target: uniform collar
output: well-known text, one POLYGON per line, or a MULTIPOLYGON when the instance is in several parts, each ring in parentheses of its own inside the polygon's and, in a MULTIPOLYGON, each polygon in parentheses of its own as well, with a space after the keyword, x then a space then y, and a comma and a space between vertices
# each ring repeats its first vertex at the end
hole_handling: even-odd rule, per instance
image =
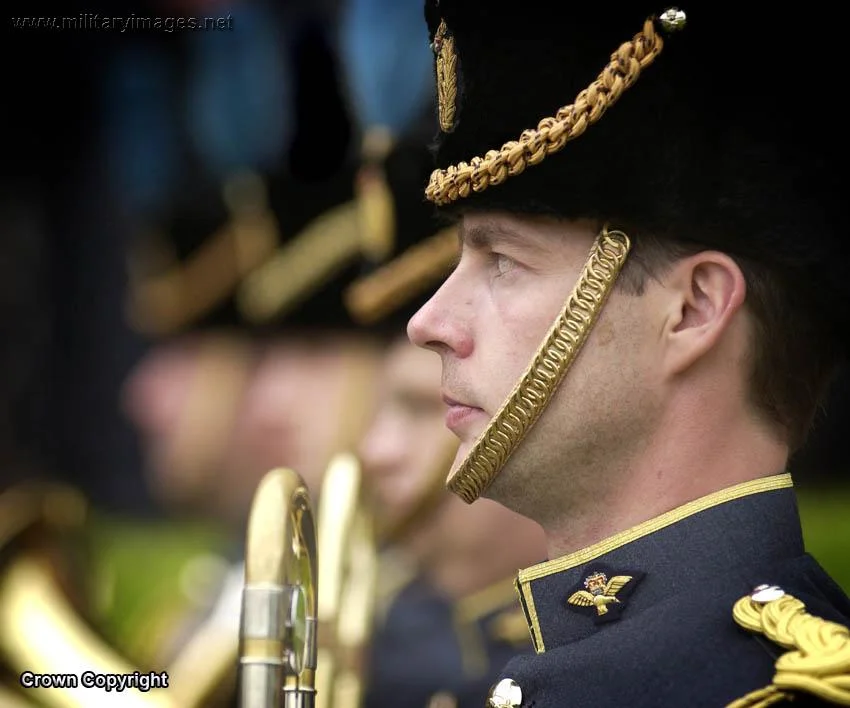
POLYGON ((803 544, 792 481, 789 474, 780 474, 739 484, 698 499, 574 553, 533 566, 519 572, 516 585, 535 650, 539 653, 589 636, 611 621, 617 621, 720 574, 728 573, 743 566, 750 568, 803 553, 803 544))

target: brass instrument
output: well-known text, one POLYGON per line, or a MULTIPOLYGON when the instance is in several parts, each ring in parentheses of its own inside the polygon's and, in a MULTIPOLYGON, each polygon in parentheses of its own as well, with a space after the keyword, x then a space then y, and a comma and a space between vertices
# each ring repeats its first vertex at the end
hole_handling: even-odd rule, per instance
POLYGON ((24 539, 28 534, 57 536, 82 523, 86 512, 84 500, 72 490, 61 487, 41 487, 34 485, 23 485, 4 491, 0 499, 0 541, 6 550, 13 546, 17 549, 4 565, 0 579, 0 649, 5 667, 16 676, 26 673, 75 676, 77 685, 72 681, 62 688, 29 688, 19 694, 0 689, 0 707, 34 706, 53 708, 97 708, 101 706, 125 706, 129 708, 186 708, 171 699, 166 690, 153 689, 146 693, 131 689, 118 692, 86 687, 81 679, 83 672, 94 672, 101 675, 133 675, 137 669, 110 647, 84 622, 70 602, 55 576, 48 544, 28 544, 24 539))
POLYGON ((364 496, 359 462, 353 454, 343 453, 333 459, 324 477, 319 507, 319 574, 322 580, 318 596, 319 656, 317 674, 317 708, 359 708, 362 702, 364 656, 372 629, 376 590, 377 558, 373 520, 364 496))
POLYGON ((211 706, 221 706, 228 697, 233 695, 239 646, 239 637, 237 631, 228 631, 228 627, 220 625, 209 619, 195 632, 169 664, 167 668, 170 680, 169 693, 178 704, 189 708, 207 708, 211 706))
POLYGON ((358 708, 362 701, 364 655, 372 626, 377 565, 372 519, 363 500, 359 461, 345 452, 334 457, 324 477, 318 513, 318 553, 310 496, 299 474, 286 468, 269 471, 256 491, 248 527, 240 650, 239 695, 241 708, 358 708))
POLYGON ((316 618, 318 573, 315 525, 309 493, 301 477, 294 471, 279 467, 267 473, 258 486, 251 509, 246 543, 245 576, 240 633, 238 692, 240 708, 315 708, 315 674, 317 658, 316 618))
MULTIPOLYGON (((88 628, 75 613, 51 576, 43 559, 34 556, 19 559, 8 568, 0 592, 0 622, 4 627, 2 650, 17 674, 29 671, 38 674, 61 674, 79 677, 88 670, 101 674, 133 674, 136 668, 119 656, 88 628)), ((166 691, 155 689, 145 693, 131 689, 118 693, 89 688, 81 684, 60 688, 28 688, 23 699, 39 701, 35 705, 53 708, 94 708, 112 706, 131 708, 178 708, 179 704, 171 700, 166 691)))

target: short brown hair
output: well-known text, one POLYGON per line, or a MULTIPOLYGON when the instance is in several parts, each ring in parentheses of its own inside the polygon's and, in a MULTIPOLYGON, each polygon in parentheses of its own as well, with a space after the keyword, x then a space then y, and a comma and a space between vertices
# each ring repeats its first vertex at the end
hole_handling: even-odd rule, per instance
MULTIPOLYGON (((745 304, 752 314, 755 328, 751 351, 750 394, 753 405, 765 418, 781 428, 791 451, 796 451, 804 444, 830 386, 837 374, 840 362, 840 352, 826 326, 820 320, 815 309, 804 300, 788 274, 752 260, 732 256, 742 271, 747 287, 745 304)), ((620 291, 639 296, 644 292, 648 280, 659 278, 678 260, 709 249, 699 244, 675 241, 642 234, 633 240, 633 246, 617 284, 620 291)))

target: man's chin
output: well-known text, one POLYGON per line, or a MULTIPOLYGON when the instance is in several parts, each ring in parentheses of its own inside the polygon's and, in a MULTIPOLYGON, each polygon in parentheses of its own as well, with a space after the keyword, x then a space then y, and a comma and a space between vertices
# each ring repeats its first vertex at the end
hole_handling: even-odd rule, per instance
POLYGON ((470 441, 461 441, 457 449, 455 456, 448 474, 447 479, 451 478, 455 475, 472 448, 474 443, 470 441))

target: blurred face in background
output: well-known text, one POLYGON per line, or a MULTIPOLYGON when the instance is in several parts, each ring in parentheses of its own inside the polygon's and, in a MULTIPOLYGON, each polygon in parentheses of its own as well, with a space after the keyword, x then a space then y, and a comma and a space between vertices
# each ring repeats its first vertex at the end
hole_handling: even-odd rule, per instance
POLYGON ((538 525, 491 500, 483 499, 469 505, 445 489, 445 482, 458 446, 457 438, 446 428, 447 405, 442 401, 440 356, 411 344, 405 336, 393 342, 385 358, 376 414, 360 446, 364 475, 377 500, 382 523, 394 529, 418 510, 417 518, 396 540, 438 587, 453 596, 497 580, 518 567, 540 561, 545 557, 544 535, 538 525), (470 558, 478 559, 474 569, 467 564, 470 558), (457 582, 460 574, 468 576, 457 582))
POLYGON ((153 350, 139 365, 126 383, 125 409, 139 432, 151 487, 162 504, 173 511, 197 514, 243 525, 258 481, 272 467, 291 467, 304 477, 313 495, 318 495, 322 475, 332 455, 354 444, 371 412, 369 392, 373 390, 377 355, 369 343, 343 334, 300 335, 259 343, 214 334, 164 345, 153 350))
MULTIPOLYGON (((383 523, 392 527, 409 516, 425 497, 442 487, 457 446, 457 441, 445 425, 446 406, 440 394, 441 364, 439 355, 417 348, 404 337, 399 337, 390 347, 385 358, 376 414, 360 446, 360 454, 365 476, 376 497, 383 523)), ((450 498, 446 492, 442 492, 444 502, 450 498)))
POLYGON ((234 454, 227 456, 229 469, 241 466, 264 473, 275 466, 290 466, 303 477, 314 498, 318 497, 323 476, 332 456, 339 451, 353 451, 373 413, 373 401, 379 362, 379 352, 369 340, 342 333, 323 333, 277 340, 267 345, 261 352, 242 401, 241 411, 234 426, 234 454))

